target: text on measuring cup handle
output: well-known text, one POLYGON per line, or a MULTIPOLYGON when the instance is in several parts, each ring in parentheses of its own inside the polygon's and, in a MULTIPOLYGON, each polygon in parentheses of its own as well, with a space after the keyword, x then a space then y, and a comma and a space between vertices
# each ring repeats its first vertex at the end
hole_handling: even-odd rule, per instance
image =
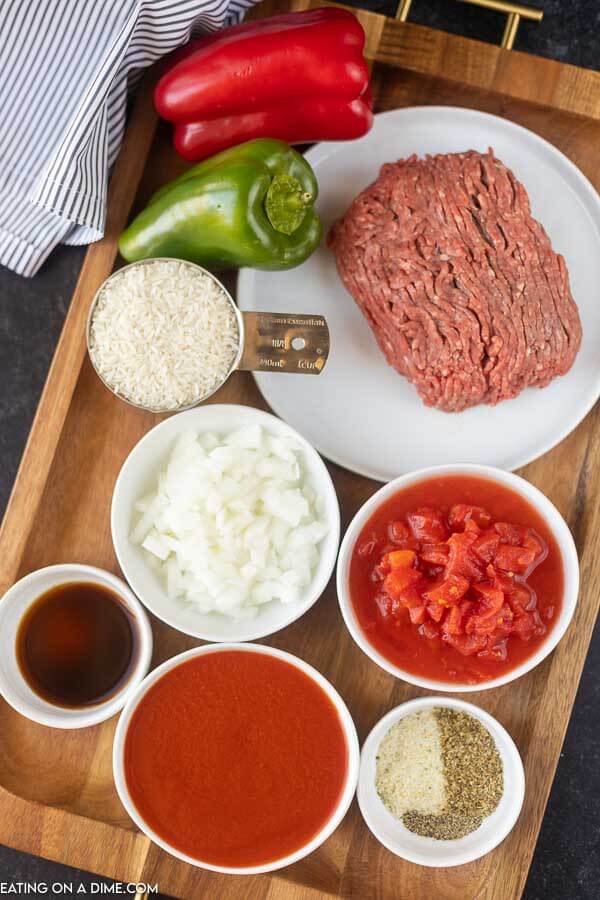
POLYGON ((325 318, 317 314, 313 315, 286 313, 256 312, 243 312, 244 330, 244 347, 239 366, 241 370, 284 372, 289 373, 318 375, 323 370, 328 357, 330 344, 329 331, 325 318))

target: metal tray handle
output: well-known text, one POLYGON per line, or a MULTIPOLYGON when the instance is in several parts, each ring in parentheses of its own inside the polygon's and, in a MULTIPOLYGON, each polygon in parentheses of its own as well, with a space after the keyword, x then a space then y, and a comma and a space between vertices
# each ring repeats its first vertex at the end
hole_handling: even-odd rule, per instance
MULTIPOLYGON (((540 22, 543 17, 543 11, 504 0, 461 0, 461 2, 507 14, 507 19, 501 43, 502 48, 512 49, 521 20, 526 19, 532 21, 540 22)), ((396 14, 396 19, 406 22, 412 5, 412 0, 400 0, 396 14)))

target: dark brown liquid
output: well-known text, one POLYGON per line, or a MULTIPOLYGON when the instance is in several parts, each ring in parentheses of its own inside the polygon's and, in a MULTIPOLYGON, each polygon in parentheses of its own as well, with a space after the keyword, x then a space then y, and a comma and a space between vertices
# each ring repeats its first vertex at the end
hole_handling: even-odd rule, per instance
POLYGON ((40 596, 25 613, 18 630, 16 642, 17 659, 24 678, 35 692, 50 703, 66 707, 81 707, 95 704, 107 699, 119 689, 131 671, 136 653, 136 631, 133 618, 117 595, 99 584, 81 582, 58 585, 40 596))

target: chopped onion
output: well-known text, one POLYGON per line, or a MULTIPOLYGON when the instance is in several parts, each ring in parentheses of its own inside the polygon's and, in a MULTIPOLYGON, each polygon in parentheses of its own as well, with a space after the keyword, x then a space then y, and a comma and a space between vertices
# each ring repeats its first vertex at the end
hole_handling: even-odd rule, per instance
POLYGON ((139 516, 130 539, 143 548, 150 563, 164 581, 169 599, 192 604, 201 613, 218 612, 237 620, 254 616, 262 605, 274 602, 299 603, 319 560, 318 546, 328 532, 320 502, 305 480, 299 450, 292 438, 271 436, 260 425, 238 429, 224 437, 211 433, 184 432, 176 443, 164 469, 159 473, 155 492, 140 498, 134 507, 139 516))

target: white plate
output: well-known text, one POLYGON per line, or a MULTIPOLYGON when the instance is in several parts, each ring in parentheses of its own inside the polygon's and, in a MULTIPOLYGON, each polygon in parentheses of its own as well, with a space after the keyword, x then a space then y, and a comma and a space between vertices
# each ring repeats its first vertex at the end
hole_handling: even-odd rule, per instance
POLYGON ((357 797, 360 809, 366 824, 377 839, 391 852, 408 861, 430 867, 449 867, 461 865, 476 860, 488 853, 504 840, 514 826, 522 807, 525 790, 524 770, 518 750, 511 737, 501 724, 488 713, 474 705, 458 699, 431 696, 417 699, 404 703, 392 710, 376 724, 364 743, 362 750, 357 797), (468 713, 479 720, 492 736, 502 760, 504 776, 504 793, 496 810, 484 820, 478 829, 460 839, 444 841, 423 837, 411 832, 386 809, 375 788, 376 758, 379 745, 392 725, 408 714, 436 707, 445 707, 468 713))
POLYGON ((331 330, 331 351, 326 368, 319 377, 262 373, 255 375, 259 387, 270 406, 329 459, 356 472, 385 481, 413 469, 452 462, 469 462, 513 469, 525 464, 559 443, 583 418, 600 395, 600 197, 578 169, 557 149, 533 133, 509 121, 474 110, 443 107, 417 107, 379 114, 369 135, 355 142, 318 144, 305 155, 317 173, 320 189, 318 208, 326 231, 345 211, 354 197, 376 178, 382 163, 410 155, 494 148, 496 154, 527 187, 534 215, 546 228, 555 250, 565 256, 583 327, 583 344, 572 370, 543 390, 532 388, 496 407, 481 406, 454 415, 425 407, 412 385, 387 365, 364 318, 338 278, 333 256, 324 244, 305 264, 291 271, 275 273, 245 270, 239 276, 238 299, 241 309, 324 314, 331 330))

